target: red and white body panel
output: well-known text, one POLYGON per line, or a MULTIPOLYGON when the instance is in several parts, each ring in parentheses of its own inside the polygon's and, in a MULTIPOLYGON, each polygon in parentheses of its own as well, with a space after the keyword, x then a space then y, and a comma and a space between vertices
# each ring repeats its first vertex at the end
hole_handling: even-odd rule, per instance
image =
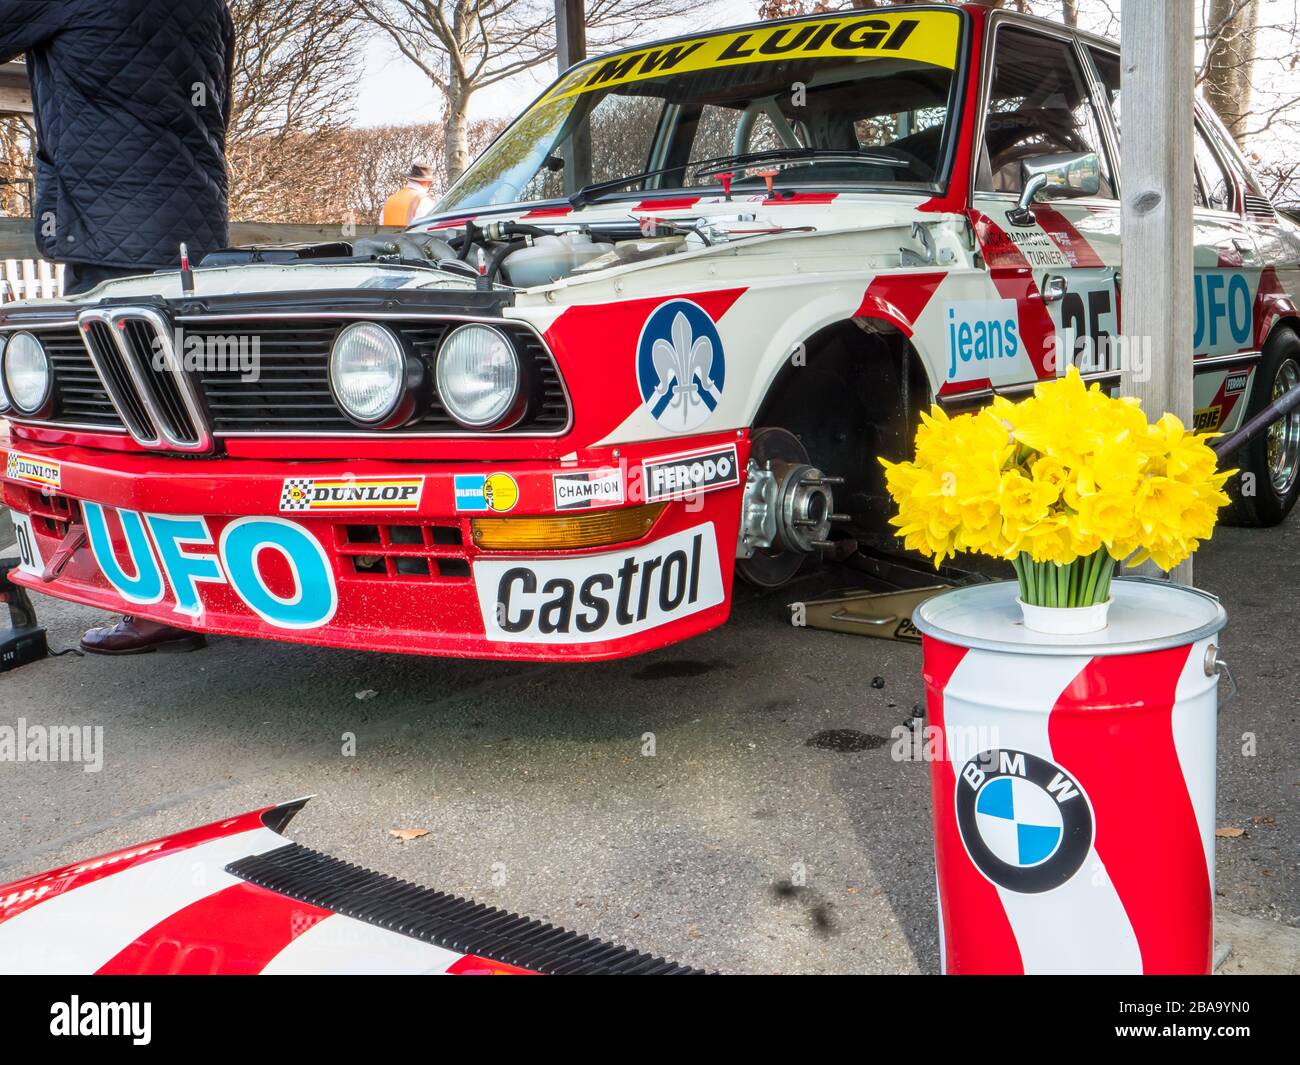
MULTIPOLYGON (((225 871, 230 863, 286 847, 288 841, 276 831, 302 806, 302 801, 256 811, 0 886, 0 972, 9 975, 441 975, 528 975, 532 970, 440 945, 436 927, 419 939, 257 885, 225 871)), ((664 971, 680 967, 612 946, 603 953, 641 970, 664 971)), ((552 929, 551 940, 568 937, 587 950, 604 944, 552 929)), ((393 894, 409 897, 411 886, 385 878, 393 894)), ((500 916, 495 925, 523 920, 489 910, 500 916)), ((482 913, 459 899, 450 904, 482 913)))

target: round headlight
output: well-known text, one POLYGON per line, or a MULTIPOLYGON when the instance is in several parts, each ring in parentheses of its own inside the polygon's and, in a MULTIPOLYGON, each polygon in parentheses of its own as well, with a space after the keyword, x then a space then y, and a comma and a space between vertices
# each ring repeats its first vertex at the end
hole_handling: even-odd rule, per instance
POLYGON ((399 335, 384 326, 368 322, 360 322, 345 327, 335 339, 330 355, 329 376, 332 393, 337 404, 350 420, 365 427, 386 428, 406 422, 414 409, 423 375, 423 364, 416 359, 408 358, 406 349, 399 335))
POLYGON ((444 341, 437 360, 436 376, 439 398, 451 416, 462 426, 476 429, 502 427, 517 420, 523 409, 522 372, 519 357, 511 341, 498 330, 487 326, 472 324, 455 329, 444 341))
POLYGON ((19 413, 31 416, 39 414, 47 407, 51 398, 52 375, 48 358, 39 340, 32 333, 20 332, 12 335, 3 349, 4 388, 10 402, 19 413))

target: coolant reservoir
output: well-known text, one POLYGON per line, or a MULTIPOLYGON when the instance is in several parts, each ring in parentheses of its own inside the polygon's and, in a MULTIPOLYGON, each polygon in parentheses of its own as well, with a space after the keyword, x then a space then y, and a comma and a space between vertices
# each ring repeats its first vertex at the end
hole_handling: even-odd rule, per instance
POLYGON ((510 255, 502 265, 510 285, 523 288, 550 283, 568 275, 585 263, 613 250, 613 244, 593 242, 589 234, 575 233, 537 237, 532 246, 524 248, 510 255))

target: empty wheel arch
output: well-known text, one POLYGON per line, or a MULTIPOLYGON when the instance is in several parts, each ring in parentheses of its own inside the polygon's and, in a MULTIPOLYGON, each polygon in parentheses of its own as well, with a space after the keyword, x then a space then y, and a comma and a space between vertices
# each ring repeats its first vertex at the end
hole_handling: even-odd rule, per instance
POLYGON ((839 322, 813 335, 794 353, 770 387, 754 423, 755 428, 781 428, 797 436, 814 467, 844 481, 834 489, 834 510, 844 518, 835 522, 833 534, 882 547, 897 547, 888 519, 894 512, 878 457, 896 460, 910 457, 920 412, 928 407, 932 392, 921 360, 908 339, 894 327, 868 318, 839 322))

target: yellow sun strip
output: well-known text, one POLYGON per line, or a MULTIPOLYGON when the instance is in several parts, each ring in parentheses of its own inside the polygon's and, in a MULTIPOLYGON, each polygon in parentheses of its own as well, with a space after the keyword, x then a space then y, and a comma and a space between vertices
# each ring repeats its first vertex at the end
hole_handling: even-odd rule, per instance
POLYGON ((543 98, 542 103, 667 75, 750 64, 812 58, 837 58, 885 57, 906 59, 948 69, 956 67, 961 24, 958 12, 918 11, 847 14, 832 18, 822 17, 726 32, 620 52, 585 63, 561 78, 543 98))

